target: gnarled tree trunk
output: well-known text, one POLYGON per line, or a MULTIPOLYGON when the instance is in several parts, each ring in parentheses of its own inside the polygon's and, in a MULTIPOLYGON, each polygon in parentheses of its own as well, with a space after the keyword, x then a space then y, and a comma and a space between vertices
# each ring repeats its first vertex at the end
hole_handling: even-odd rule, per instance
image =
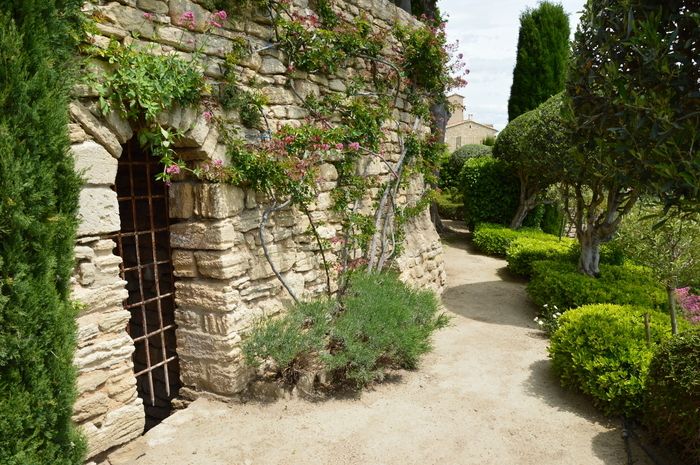
POLYGON ((531 210, 532 211, 537 205, 537 193, 528 192, 525 182, 521 179, 520 183, 521 185, 519 200, 519 204, 515 214, 511 222, 510 227, 512 229, 517 229, 521 227, 525 219, 531 210))
POLYGON ((577 234, 581 248, 578 266, 581 272, 590 276, 597 277, 600 273, 599 269, 600 259, 600 248, 601 242, 595 233, 595 229, 591 228, 581 231, 577 231, 577 234))

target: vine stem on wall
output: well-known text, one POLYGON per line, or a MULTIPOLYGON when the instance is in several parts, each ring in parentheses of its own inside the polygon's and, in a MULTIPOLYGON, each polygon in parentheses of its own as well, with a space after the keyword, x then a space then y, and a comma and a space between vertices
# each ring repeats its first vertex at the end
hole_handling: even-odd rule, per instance
POLYGON ((298 305, 299 300, 284 278, 277 269, 270 255, 264 235, 266 224, 271 214, 275 212, 283 209, 291 205, 292 200, 290 199, 279 205, 275 199, 272 204, 264 210, 262 219, 259 225, 259 236, 265 257, 275 275, 292 298, 298 305))

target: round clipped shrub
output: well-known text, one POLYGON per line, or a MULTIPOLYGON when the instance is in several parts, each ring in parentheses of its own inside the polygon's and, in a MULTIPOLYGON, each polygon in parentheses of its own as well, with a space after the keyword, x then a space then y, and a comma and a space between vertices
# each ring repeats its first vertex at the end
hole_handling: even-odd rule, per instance
POLYGON ((500 224, 509 224, 518 206, 519 188, 519 181, 512 171, 504 161, 489 157, 470 157, 464 164, 460 175, 465 207, 465 219, 469 227, 473 228, 476 224, 485 222, 500 224))
POLYGON ((460 184, 460 173, 466 161, 471 158, 478 157, 490 157, 492 153, 492 147, 479 144, 467 144, 456 150, 442 161, 440 168, 440 180, 439 185, 442 189, 451 188, 458 188, 460 184))
POLYGON ((508 264, 508 269, 515 274, 527 277, 532 274, 532 265, 535 261, 550 260, 554 260, 559 261, 567 259, 574 244, 574 240, 570 238, 559 238, 556 236, 543 236, 534 237, 526 236, 519 237, 512 241, 508 247, 506 253, 506 257, 508 264))
POLYGON ((532 277, 527 286, 527 293, 536 305, 541 306, 545 304, 554 305, 563 310, 577 307, 582 305, 610 303, 621 305, 627 304, 659 309, 666 308, 667 296, 664 287, 654 278, 648 268, 629 264, 621 265, 600 264, 600 276, 595 278, 579 273, 575 262, 568 261, 537 261, 532 264, 532 277))
POLYGON ((660 312, 642 307, 602 304, 584 306, 565 312, 559 319, 559 326, 551 338, 549 350, 553 368, 564 387, 572 388, 592 397, 595 405, 608 415, 621 415, 634 416, 642 410, 644 387, 655 346, 671 337, 669 317, 660 312), (645 313, 650 315, 651 342, 647 343, 644 319, 645 313))
POLYGON ((646 385, 644 421, 650 432, 665 445, 677 449, 692 463, 700 463, 700 330, 682 332, 661 345, 652 359, 646 385))

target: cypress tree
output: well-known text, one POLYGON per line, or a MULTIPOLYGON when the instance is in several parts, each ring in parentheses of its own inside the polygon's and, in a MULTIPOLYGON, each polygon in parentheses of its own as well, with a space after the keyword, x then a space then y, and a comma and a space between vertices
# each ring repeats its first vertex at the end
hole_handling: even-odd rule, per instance
POLYGON ((75 309, 69 299, 69 280, 72 272, 77 203, 80 181, 74 172, 69 149, 67 105, 69 96, 70 69, 79 23, 80 0, 3 0, 0 5, 0 461, 4 465, 73 465, 81 463, 84 446, 70 422, 75 394, 75 374, 72 362, 75 345, 75 309))
POLYGON ((551 97, 564 89, 566 70, 569 52, 569 20, 562 6, 545 1, 535 9, 527 9, 521 14, 516 63, 514 70, 510 98, 508 103, 509 121, 526 112, 534 109, 551 97))

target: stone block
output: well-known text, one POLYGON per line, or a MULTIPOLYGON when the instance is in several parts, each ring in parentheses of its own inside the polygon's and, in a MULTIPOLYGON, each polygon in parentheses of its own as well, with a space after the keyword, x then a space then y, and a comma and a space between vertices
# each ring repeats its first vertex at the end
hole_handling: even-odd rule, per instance
POLYGON ((178 151, 178 155, 184 160, 188 161, 205 160, 214 160, 217 154, 219 137, 219 130, 213 125, 206 136, 206 138, 201 146, 178 151))
POLYGON ((96 141, 102 145, 116 158, 120 157, 122 152, 122 147, 117 138, 107 127, 102 124, 92 115, 88 109, 78 102, 76 101, 70 103, 69 107, 71 116, 82 126, 85 131, 93 137, 96 141))
POLYGON ((90 140, 76 145, 71 145, 71 152, 74 158, 75 163, 74 167, 76 172, 80 174, 86 184, 93 185, 114 185, 117 172, 117 159, 112 156, 102 145, 90 140))
POLYGON ((115 111, 111 111, 105 118, 105 123, 117 138, 120 143, 123 144, 130 140, 134 134, 130 124, 125 120, 115 111))
POLYGON ((72 144, 77 144, 83 142, 87 139, 87 135, 80 125, 76 123, 69 123, 69 134, 70 140, 72 144))
POLYGON ((259 228, 260 223, 262 218, 262 211, 257 209, 255 210, 246 210, 244 211, 233 219, 236 230, 245 233, 253 230, 259 228))
POLYGON ((306 80, 294 80, 294 88, 299 95, 302 99, 306 99, 310 96, 314 96, 316 97, 320 96, 320 89, 318 85, 314 83, 310 82, 306 80))
POLYGON ((240 336, 236 334, 229 336, 221 336, 177 328, 176 334, 178 345, 178 352, 182 354, 182 359, 197 360, 215 360, 221 363, 231 362, 240 357, 240 336))
POLYGON ((236 309, 240 301, 239 292, 232 288, 227 281, 222 281, 197 279, 195 280, 180 280, 175 283, 176 291, 176 297, 178 305, 189 308, 217 312, 229 312, 236 309))
POLYGON ((111 411, 105 416, 102 422, 98 425, 89 422, 80 426, 87 440, 88 446, 86 457, 90 458, 101 452, 125 443, 141 435, 145 425, 145 413, 139 398, 138 401, 111 411))
POLYGON ((211 129, 210 123, 209 123, 203 114, 198 116, 190 130, 182 137, 177 142, 178 147, 193 148, 202 147, 204 144, 211 129))
POLYGON ((325 181, 335 181, 338 179, 338 175, 337 168, 333 164, 325 163, 319 166, 319 178, 325 181))
POLYGON ((205 221, 177 223, 170 226, 170 239, 172 248, 190 249, 199 250, 225 250, 234 246, 241 235, 235 231, 233 224, 231 220, 222 220, 218 221, 205 221))
POLYGON ((192 12, 194 16, 194 26, 193 31, 202 32, 207 28, 211 14, 203 7, 189 0, 169 0, 169 12, 172 24, 177 25, 182 25, 181 17, 186 12, 192 12))
POLYGON ((196 262, 192 251, 182 250, 174 250, 172 254, 173 272, 176 277, 197 277, 198 275, 196 262))
POLYGON ((240 277, 250 269, 251 255, 246 251, 233 249, 222 252, 195 252, 197 268, 200 274, 207 277, 219 279, 228 279, 240 277))
POLYGON ((94 391, 106 382, 110 375, 110 370, 95 370, 82 373, 77 377, 77 391, 82 394, 83 393, 94 391))
POLYGON ((79 210, 78 214, 79 224, 77 232, 77 236, 94 236, 112 233, 120 230, 120 226, 119 209, 116 192, 107 187, 85 187, 80 191, 79 202, 79 210))
POLYGON ((72 418, 74 422, 79 423, 84 421, 107 413, 109 406, 109 400, 108 396, 101 392, 95 392, 90 394, 84 395, 77 400, 74 405, 72 418))
POLYGON ((137 8, 113 2, 101 8, 101 12, 108 18, 110 22, 118 26, 131 33, 137 33, 140 37, 147 38, 153 38, 155 33, 154 25, 151 21, 147 21, 143 16, 143 12, 137 8))
POLYGON ((266 97, 267 97, 269 105, 280 105, 285 106, 294 104, 296 100, 296 96, 289 90, 285 89, 281 87, 266 87, 263 92, 266 97))
POLYGON ((161 14, 167 14, 169 11, 168 5, 164 1, 158 0, 137 0, 137 4, 138 8, 151 12, 161 14))
POLYGON ((222 219, 232 217, 242 211, 245 206, 245 191, 239 187, 227 184, 209 183, 202 183, 195 186, 195 198, 194 211, 195 215, 206 218, 222 219))
POLYGON ((194 207, 194 189, 192 184, 185 182, 174 182, 168 190, 169 200, 169 217, 175 219, 188 219, 193 215, 194 207))
POLYGON ((97 324, 101 332, 118 332, 126 330, 126 326, 130 318, 130 312, 122 308, 115 311, 102 313, 97 324))
POLYGON ((208 372, 209 373, 208 382, 209 388, 218 394, 229 396, 237 394, 244 390, 247 385, 252 378, 254 374, 253 370, 245 366, 242 361, 235 364, 223 364, 225 365, 214 364, 210 365, 208 372))
POLYGON ((266 56, 262 58, 262 62, 260 67, 258 71, 261 74, 284 74, 286 71, 286 67, 281 61, 276 58, 270 56, 266 56))
POLYGON ((207 334, 211 334, 223 336, 233 336, 237 337, 238 331, 242 329, 241 324, 241 312, 231 312, 233 313, 217 314, 207 314, 203 315, 202 320, 203 329, 207 334))
POLYGON ((113 335, 110 337, 104 337, 99 339, 93 343, 79 349, 74 356, 74 365, 82 372, 103 369, 115 365, 124 360, 129 360, 134 350, 134 346, 132 340, 125 332, 120 335, 113 335))

